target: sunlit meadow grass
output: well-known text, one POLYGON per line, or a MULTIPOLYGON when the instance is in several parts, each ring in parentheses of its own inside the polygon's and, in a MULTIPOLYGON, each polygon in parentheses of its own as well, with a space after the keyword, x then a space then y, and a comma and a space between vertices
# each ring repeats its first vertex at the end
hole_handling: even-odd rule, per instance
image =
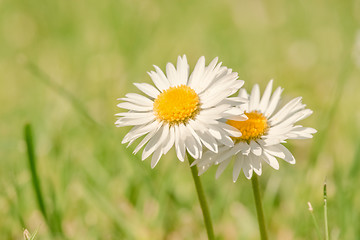
MULTIPOLYGON (((301 123, 305 126, 311 126, 319 130, 313 140, 293 141, 288 146, 298 161, 295 166, 281 162, 279 171, 265 171, 260 179, 265 214, 270 239, 318 239, 318 234, 307 204, 310 200, 322 235, 324 236, 323 181, 327 178, 327 202, 329 239, 357 239, 360 234, 360 194, 358 187, 360 180, 360 119, 359 104, 360 74, 352 55, 356 31, 360 24, 360 1, 256 1, 120 1, 0 0, 0 122, 0 233, 1 239, 22 239, 25 227, 32 233, 37 232, 37 239, 207 239, 188 166, 172 159, 176 156, 172 151, 151 171, 149 159, 142 163, 139 156, 131 156, 132 148, 126 149, 121 141, 127 130, 114 128, 117 98, 128 92, 137 92, 132 82, 151 82, 145 71, 152 70, 152 63, 162 67, 169 61, 175 62, 177 55, 187 54, 191 67, 202 54, 211 59, 217 56, 246 81, 244 87, 248 89, 255 83, 259 83, 263 90, 270 78, 275 78, 276 84, 286 88, 288 100, 301 95, 314 114, 301 123), (34 191, 33 172, 29 164, 23 126, 31 123, 38 182, 46 212, 46 218, 39 203, 39 195, 34 191)), ((201 176, 208 199, 217 239, 259 239, 255 208, 250 183, 242 175, 235 185, 231 180, 231 170, 226 170, 219 180, 214 180, 215 168, 201 176)))

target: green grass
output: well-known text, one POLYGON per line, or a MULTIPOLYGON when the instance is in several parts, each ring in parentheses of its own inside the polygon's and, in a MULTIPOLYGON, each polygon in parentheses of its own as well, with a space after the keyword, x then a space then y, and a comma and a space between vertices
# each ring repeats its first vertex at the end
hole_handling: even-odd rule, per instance
MULTIPOLYGON (((237 71, 248 89, 258 81, 262 90, 270 78, 275 78, 274 84, 284 87, 284 101, 300 95, 314 114, 300 124, 320 130, 312 140, 290 141, 287 145, 293 152, 298 162, 293 166, 281 161, 279 172, 264 166, 264 174, 259 178, 270 239, 318 239, 318 234, 307 208, 307 202, 311 201, 321 233, 324 238, 323 181, 327 178, 327 214, 330 239, 357 239, 360 234, 360 193, 357 188, 360 180, 359 69, 353 62, 352 52, 356 31, 360 24, 360 1, 279 1, 165 1, 83 0, 75 1, 45 0, 41 1, 1 0, 0 5, 0 148, 0 234, 2 239, 22 239, 23 229, 28 229, 32 233, 38 229, 36 239, 206 239, 206 233, 188 165, 177 161, 172 151, 151 171, 149 159, 142 162, 138 156, 132 156, 133 145, 128 149, 120 143, 128 129, 114 127, 117 99, 129 92, 138 92, 132 82, 151 82, 146 72, 152 69, 152 64, 165 68, 166 62, 175 62, 178 55, 186 54, 192 67, 201 55, 205 55, 208 63, 215 55, 226 65, 237 71), (33 145, 34 161, 27 157, 29 140, 33 145), (28 122, 32 127, 32 139, 28 128, 25 142, 23 128, 28 122)), ((214 168, 201 177, 211 213, 217 239, 259 239, 258 227, 250 182, 243 176, 233 185, 229 169, 216 181, 214 168)))

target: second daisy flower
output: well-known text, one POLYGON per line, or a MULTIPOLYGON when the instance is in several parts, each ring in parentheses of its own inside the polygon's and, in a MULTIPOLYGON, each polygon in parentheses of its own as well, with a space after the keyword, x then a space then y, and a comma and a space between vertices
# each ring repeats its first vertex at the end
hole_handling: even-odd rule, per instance
POLYGON ((217 155, 210 152, 204 153, 203 157, 195 161, 193 165, 197 164, 200 174, 204 173, 211 165, 219 165, 216 174, 216 178, 222 173, 234 157, 233 181, 236 181, 242 169, 247 179, 251 179, 254 171, 258 175, 262 175, 262 163, 265 162, 275 169, 279 169, 279 164, 276 158, 280 158, 291 164, 295 164, 295 158, 287 148, 282 144, 288 139, 301 139, 312 138, 312 134, 316 133, 315 129, 293 124, 311 115, 313 111, 305 108, 306 105, 301 103, 302 98, 298 97, 293 99, 280 109, 278 109, 281 94, 283 89, 279 87, 272 94, 272 89, 273 81, 271 80, 268 84, 261 99, 259 85, 255 84, 249 95, 244 88, 240 90, 239 97, 245 98, 249 100, 248 102, 239 106, 245 113, 248 118, 246 121, 227 120, 227 124, 236 128, 243 134, 239 137, 233 137, 234 147, 224 146, 220 147, 217 155))

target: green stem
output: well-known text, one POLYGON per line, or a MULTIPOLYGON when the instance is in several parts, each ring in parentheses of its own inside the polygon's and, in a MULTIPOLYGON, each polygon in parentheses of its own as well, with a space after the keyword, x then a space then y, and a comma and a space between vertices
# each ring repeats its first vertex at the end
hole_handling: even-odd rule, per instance
POLYGON ((308 207, 308 209, 312 217, 313 221, 318 237, 318 239, 322 239, 320 229, 315 216, 313 210, 312 206, 310 202, 308 202, 309 209, 308 207))
POLYGON ((252 177, 252 185, 255 201, 259 226, 260 233, 261 237, 261 240, 267 240, 268 238, 265 225, 265 221, 264 216, 261 199, 259 186, 258 177, 255 173, 252 177))
MULTIPOLYGON (((195 185, 198 197, 202 211, 203 216, 205 225, 207 232, 208 238, 209 240, 213 240, 215 239, 214 234, 210 213, 205 196, 202 185, 200 179, 198 175, 198 171, 196 166, 192 167, 190 167, 195 185)), ((193 163, 194 159, 188 154, 187 153, 189 161, 189 166, 193 163)))
POLYGON ((53 219, 47 210, 43 195, 41 188, 40 180, 37 169, 36 162, 36 157, 31 125, 27 123, 24 127, 24 137, 26 144, 27 152, 29 167, 31 175, 32 184, 35 194, 38 206, 42 215, 52 234, 55 236, 59 235, 63 237, 63 233, 61 228, 61 224, 59 222, 58 226, 54 225, 53 219))
POLYGON ((38 206, 43 216, 47 223, 48 223, 48 217, 45 205, 43 198, 43 195, 41 190, 40 183, 37 171, 36 162, 36 157, 35 153, 33 140, 31 126, 30 124, 26 124, 24 128, 24 136, 26 144, 27 150, 28 161, 30 170, 32 183, 35 193, 38 206))
POLYGON ((323 191, 324 195, 324 211, 325 227, 325 240, 329 240, 329 233, 328 226, 327 209, 327 186, 326 181, 325 179, 323 191))

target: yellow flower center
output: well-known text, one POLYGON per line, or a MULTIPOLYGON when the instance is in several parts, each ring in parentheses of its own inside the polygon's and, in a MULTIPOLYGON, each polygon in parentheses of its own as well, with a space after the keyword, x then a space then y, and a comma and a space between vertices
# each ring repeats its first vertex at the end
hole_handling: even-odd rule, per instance
POLYGON ((174 124, 185 123, 189 120, 194 118, 198 113, 200 109, 200 101, 198 96, 194 90, 189 87, 185 85, 179 85, 181 86, 171 87, 160 94, 158 96, 155 100, 153 106, 154 112, 158 120, 164 121, 170 124, 174 124))
POLYGON ((245 115, 249 118, 245 121, 241 121, 229 120, 226 123, 238 129, 242 134, 242 136, 240 137, 233 138, 234 141, 243 141, 250 142, 251 140, 255 140, 259 139, 268 131, 269 127, 267 121, 267 119, 263 114, 256 111, 252 111, 254 112, 246 113, 245 111, 245 115))

